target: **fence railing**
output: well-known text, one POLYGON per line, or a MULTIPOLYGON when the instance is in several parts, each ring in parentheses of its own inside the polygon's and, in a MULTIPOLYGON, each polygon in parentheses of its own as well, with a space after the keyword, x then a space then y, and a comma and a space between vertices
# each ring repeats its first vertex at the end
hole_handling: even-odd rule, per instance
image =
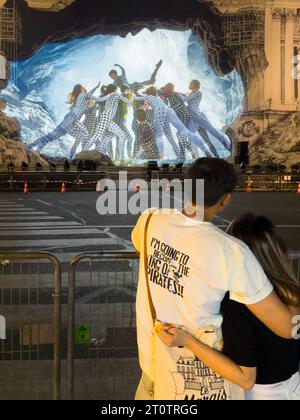
POLYGON ((59 400, 61 396, 61 356, 60 352, 61 338, 61 266, 58 260, 52 255, 44 253, 4 253, 0 252, 0 314, 6 319, 6 340, 0 340, 0 398, 13 400, 26 399, 50 399, 59 400))
POLYGON ((133 252, 119 253, 83 254, 73 259, 69 269, 68 299, 68 399, 75 399, 115 399, 124 400, 133 398, 140 374, 137 357, 136 333, 135 324, 135 299, 138 275, 138 256, 133 252), (89 382, 83 385, 83 377, 89 382))
MULTIPOLYGON (((68 399, 109 400, 124 400, 133 398, 140 376, 137 353, 135 299, 138 281, 139 263, 137 254, 133 252, 108 252, 103 253, 85 253, 74 258, 69 265, 68 282, 67 380, 64 394, 68 399)), ((0 253, 0 314, 6 318, 7 335, 5 340, 0 340, 0 399, 61 399, 61 363, 65 355, 61 350, 62 325, 61 320, 61 267, 59 262, 53 255, 42 253, 0 253)), ((300 252, 295 252, 290 255, 291 261, 300 281, 300 252)))

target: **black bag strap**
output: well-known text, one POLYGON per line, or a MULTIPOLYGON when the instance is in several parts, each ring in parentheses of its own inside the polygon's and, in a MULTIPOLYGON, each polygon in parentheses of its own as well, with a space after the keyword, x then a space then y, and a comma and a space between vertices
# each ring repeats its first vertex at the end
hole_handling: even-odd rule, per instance
POLYGON ((148 216, 146 221, 144 233, 144 268, 145 280, 147 289, 148 299, 150 307, 153 322, 153 326, 155 325, 156 317, 156 311, 154 307, 152 298, 150 290, 149 278, 148 271, 148 247, 147 243, 149 226, 151 220, 153 215, 152 211, 148 216))

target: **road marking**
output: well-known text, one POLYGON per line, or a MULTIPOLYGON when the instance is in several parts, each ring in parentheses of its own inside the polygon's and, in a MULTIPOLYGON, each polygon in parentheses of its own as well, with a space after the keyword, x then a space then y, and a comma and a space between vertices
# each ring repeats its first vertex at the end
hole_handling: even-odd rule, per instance
MULTIPOLYGON (((75 228, 67 229, 58 229, 38 230, 40 231, 34 230, 10 230, 8 231, 0 230, 0 238, 1 236, 10 237, 16 237, 17 235, 21 239, 23 235, 24 236, 45 236, 60 235, 89 234, 100 234, 101 232, 97 229, 90 228, 82 229, 79 230, 75 228)), ((87 237, 87 241, 88 243, 88 239, 87 237)), ((72 238, 69 239, 72 240, 72 238)))
POLYGON ((17 211, 19 212, 14 211, 8 212, 4 212, 0 210, 0 218, 2 218, 4 216, 10 216, 8 215, 15 216, 19 216, 23 217, 23 215, 26 216, 44 216, 48 214, 44 212, 39 212, 33 211, 35 212, 28 211, 24 209, 25 210, 17 211))
MULTIPOLYGON (((56 216, 39 216, 38 219, 41 220, 63 220, 63 218, 56 216)), ((17 220, 30 220, 34 221, 34 217, 32 216, 22 216, 21 213, 19 218, 18 216, 17 220)), ((4 216, 6 217, 2 217, 1 220, 4 220, 12 222, 15 220, 16 220, 16 217, 10 217, 4 216)))
POLYGON ((55 222, 55 225, 53 225, 53 222, 41 222, 38 221, 34 222, 18 222, 11 224, 5 223, 1 223, 0 221, 0 229, 4 230, 5 229, 11 229, 19 227, 20 228, 32 228, 50 227, 55 229, 55 228, 63 226, 66 226, 66 228, 71 227, 81 227, 80 223, 74 222, 55 222))
POLYGON ((0 243, 0 247, 3 251, 5 247, 10 248, 22 248, 43 247, 47 248, 52 247, 60 248, 64 247, 68 248, 79 247, 96 246, 117 245, 120 243, 114 239, 108 238, 92 238, 74 239, 71 238, 66 240, 65 239, 27 240, 10 240, 9 242, 1 240, 0 243))
POLYGON ((4 205, 0 203, 0 209, 5 209, 9 208, 9 209, 13 208, 11 209, 27 208, 26 206, 22 205, 5 204, 4 205))

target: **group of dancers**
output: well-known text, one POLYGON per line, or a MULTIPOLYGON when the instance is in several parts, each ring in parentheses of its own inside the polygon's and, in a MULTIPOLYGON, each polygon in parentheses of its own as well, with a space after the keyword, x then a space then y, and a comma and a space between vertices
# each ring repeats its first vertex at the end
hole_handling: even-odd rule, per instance
POLYGON ((166 159, 166 146, 168 142, 178 161, 186 161, 189 153, 193 159, 200 155, 210 157, 220 157, 218 150, 222 150, 229 155, 231 151, 231 140, 224 132, 215 128, 200 110, 200 104, 202 99, 201 86, 199 80, 193 80, 189 86, 189 93, 185 94, 176 92, 173 84, 169 83, 161 89, 154 87, 156 80, 157 74, 163 63, 162 59, 155 67, 156 68, 148 81, 129 83, 127 77, 125 69, 116 63, 121 72, 112 69, 109 75, 112 80, 112 84, 100 88, 100 96, 96 96, 96 92, 100 87, 100 82, 95 88, 89 92, 81 85, 76 85, 69 97, 70 110, 60 124, 51 133, 38 139, 28 147, 40 153, 46 145, 69 133, 75 140, 69 157, 74 158, 80 146, 83 151, 88 151, 94 149, 108 156, 113 160, 121 160, 127 158, 138 160, 150 159, 161 160, 166 159), (128 127, 129 106, 133 108, 134 114, 132 125, 133 137, 128 127), (171 126, 178 131, 175 139, 171 126))

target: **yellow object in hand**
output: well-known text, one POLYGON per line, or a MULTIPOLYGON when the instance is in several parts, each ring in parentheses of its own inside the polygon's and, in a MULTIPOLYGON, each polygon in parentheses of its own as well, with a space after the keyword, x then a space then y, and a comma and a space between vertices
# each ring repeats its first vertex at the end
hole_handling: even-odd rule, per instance
POLYGON ((157 324, 155 327, 155 331, 158 335, 159 334, 163 331, 164 327, 164 324, 157 324))

